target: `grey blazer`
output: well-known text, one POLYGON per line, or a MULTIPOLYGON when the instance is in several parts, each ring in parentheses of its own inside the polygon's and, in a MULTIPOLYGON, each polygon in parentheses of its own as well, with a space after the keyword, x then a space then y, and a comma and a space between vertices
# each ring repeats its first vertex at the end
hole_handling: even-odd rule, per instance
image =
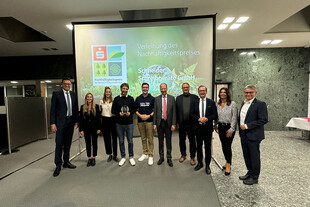
MULTIPOLYGON (((168 94, 167 95, 167 118, 168 126, 170 129, 172 125, 176 125, 176 111, 175 98, 172 96, 168 94)), ((162 95, 160 95, 155 98, 154 107, 154 114, 153 125, 154 125, 158 128, 160 125, 162 118, 162 95)))

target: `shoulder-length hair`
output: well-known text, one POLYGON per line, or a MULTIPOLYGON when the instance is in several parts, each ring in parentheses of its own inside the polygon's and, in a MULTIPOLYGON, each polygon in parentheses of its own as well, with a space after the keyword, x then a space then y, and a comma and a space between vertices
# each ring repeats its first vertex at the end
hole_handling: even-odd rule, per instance
POLYGON ((95 115, 93 116, 96 116, 96 110, 93 94, 91 93, 87 93, 85 96, 85 98, 83 108, 83 113, 87 112, 89 115, 91 112, 95 115), (91 105, 90 110, 89 108, 87 100, 87 96, 90 95, 92 96, 92 102, 90 103, 91 105))
POLYGON ((111 87, 106 87, 105 86, 104 95, 102 99, 103 103, 106 103, 108 99, 110 101, 110 103, 113 102, 112 93, 111 89, 109 88, 111 87), (108 90, 108 88, 111 92, 111 96, 108 98, 107 98, 106 94, 106 90, 108 90))
POLYGON ((219 98, 218 104, 221 104, 222 102, 220 95, 221 91, 224 90, 225 90, 225 92, 227 96, 227 105, 230 105, 232 101, 231 98, 231 94, 229 89, 224 87, 220 89, 219 92, 218 96, 219 98))

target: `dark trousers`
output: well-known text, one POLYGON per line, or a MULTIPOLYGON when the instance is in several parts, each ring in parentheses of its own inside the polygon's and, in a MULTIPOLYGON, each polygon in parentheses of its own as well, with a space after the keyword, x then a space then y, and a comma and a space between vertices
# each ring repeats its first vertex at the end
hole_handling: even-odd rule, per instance
POLYGON ((193 128, 189 125, 180 125, 179 128, 179 144, 181 155, 182 156, 186 157, 187 156, 186 149, 186 135, 187 135, 189 140, 190 156, 191 158, 195 158, 196 152, 196 147, 195 132, 193 128))
POLYGON ((116 124, 115 117, 102 117, 102 131, 104 139, 106 154, 110 155, 113 154, 115 158, 116 156, 117 158, 117 139, 116 124))
POLYGON ((198 125, 196 132, 197 148, 197 159, 198 163, 202 164, 203 154, 203 152, 202 147, 204 142, 205 152, 205 162, 206 166, 209 166, 211 161, 211 144, 212 134, 212 130, 208 129, 209 128, 205 125, 198 125))
POLYGON ((222 145, 222 149, 226 162, 230 164, 232 163, 232 147, 231 149, 232 143, 235 135, 235 131, 232 135, 232 137, 226 137, 226 133, 230 128, 230 124, 226 125, 219 123, 218 125, 218 129, 220 140, 222 145))
POLYGON ((172 158, 171 154, 172 150, 171 137, 172 133, 171 128, 169 128, 167 121, 166 121, 162 119, 160 124, 158 128, 157 127, 158 136, 159 150, 159 154, 160 158, 164 158, 164 138, 166 138, 166 143, 167 155, 167 159, 171 159, 172 158))
POLYGON ((97 140, 98 137, 97 130, 84 130, 84 135, 86 146, 87 157, 93 157, 97 156, 97 151, 98 147, 97 140))
POLYGON ((55 153, 55 157, 54 162, 56 166, 59 166, 64 162, 65 163, 69 162, 70 150, 74 128, 74 124, 71 118, 67 118, 64 126, 60 127, 57 127, 56 136, 55 143, 56 141, 55 153), (62 160, 62 151, 63 153, 63 161, 62 160))
POLYGON ((246 166, 248 171, 247 174, 251 177, 255 179, 258 179, 259 177, 261 167, 260 154, 260 142, 262 141, 253 141, 248 139, 246 135, 245 135, 242 131, 240 135, 241 138, 241 142, 243 153, 244 158, 246 166))

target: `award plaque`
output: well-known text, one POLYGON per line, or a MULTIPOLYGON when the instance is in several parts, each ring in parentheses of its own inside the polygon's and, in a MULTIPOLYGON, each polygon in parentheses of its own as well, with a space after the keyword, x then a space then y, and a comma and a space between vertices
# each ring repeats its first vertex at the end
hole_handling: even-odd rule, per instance
POLYGON ((124 114, 127 114, 129 111, 129 107, 127 105, 123 105, 121 108, 121 112, 124 114))

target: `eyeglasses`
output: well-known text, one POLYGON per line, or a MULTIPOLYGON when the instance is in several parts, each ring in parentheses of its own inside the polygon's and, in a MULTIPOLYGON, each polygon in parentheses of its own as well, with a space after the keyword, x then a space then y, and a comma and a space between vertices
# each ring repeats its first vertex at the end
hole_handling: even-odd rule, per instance
POLYGON ((206 92, 206 90, 200 90, 197 92, 206 92))
POLYGON ((69 85, 70 87, 71 83, 61 83, 64 85, 69 85))
POLYGON ((252 91, 250 92, 243 92, 246 94, 253 94, 255 92, 252 91))

